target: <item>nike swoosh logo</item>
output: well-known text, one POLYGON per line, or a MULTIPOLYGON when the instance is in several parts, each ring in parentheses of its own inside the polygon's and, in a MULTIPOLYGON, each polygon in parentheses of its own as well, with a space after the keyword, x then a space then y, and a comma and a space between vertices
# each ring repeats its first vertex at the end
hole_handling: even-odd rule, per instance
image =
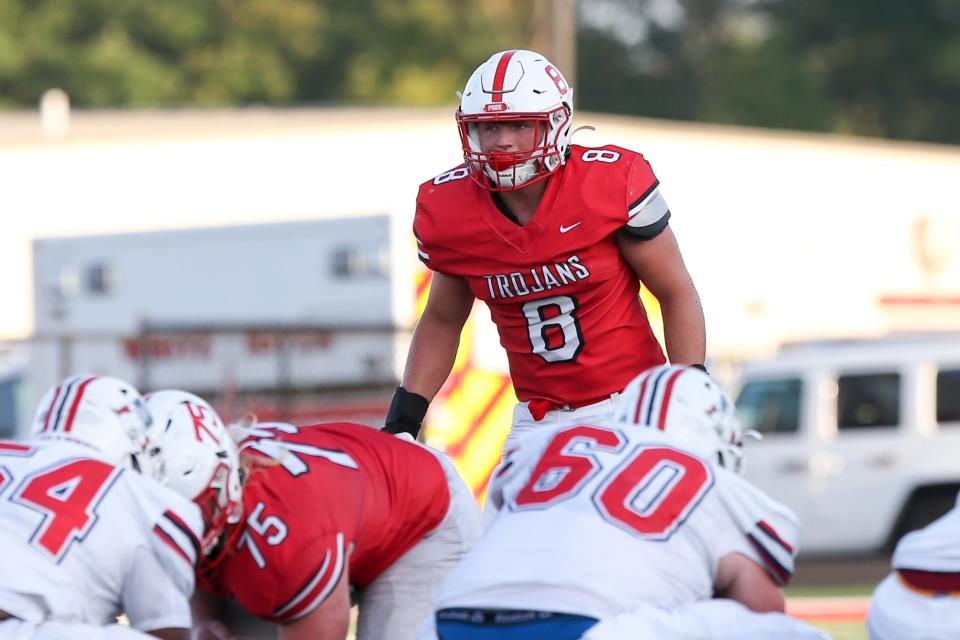
POLYGON ((582 220, 577 222, 569 226, 565 226, 561 225, 560 228, 560 233, 566 233, 581 224, 582 220))

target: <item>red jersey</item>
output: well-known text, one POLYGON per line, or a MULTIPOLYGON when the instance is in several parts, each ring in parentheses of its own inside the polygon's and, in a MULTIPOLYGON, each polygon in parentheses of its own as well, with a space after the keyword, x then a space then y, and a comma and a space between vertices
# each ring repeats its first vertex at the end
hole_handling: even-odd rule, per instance
POLYGON ((260 424, 240 447, 265 462, 254 466, 245 486, 243 500, 246 520, 235 547, 221 564, 201 580, 201 587, 223 596, 232 596, 250 613, 282 624, 303 617, 322 603, 336 585, 347 566, 350 583, 363 588, 441 523, 451 502, 446 477, 439 460, 429 450, 366 426, 348 423, 333 423, 299 428, 283 423, 260 424))
POLYGON ((542 398, 560 404, 583 405, 621 390, 641 371, 666 361, 638 296, 640 284, 630 265, 621 257, 615 234, 622 229, 641 239, 651 239, 666 227, 670 214, 658 190, 659 183, 642 155, 617 147, 588 148, 572 145, 570 158, 549 180, 545 193, 530 223, 521 227, 501 212, 489 192, 470 179, 463 165, 420 186, 414 223, 420 258, 432 270, 466 279, 474 296, 486 302, 508 357, 512 381, 520 401, 542 398))

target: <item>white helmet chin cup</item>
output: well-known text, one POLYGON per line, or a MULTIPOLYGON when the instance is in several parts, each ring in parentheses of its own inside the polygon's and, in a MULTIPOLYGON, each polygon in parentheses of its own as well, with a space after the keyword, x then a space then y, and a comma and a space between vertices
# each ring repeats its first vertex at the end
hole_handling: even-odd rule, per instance
POLYGON ((198 503, 203 511, 207 527, 204 543, 205 551, 213 547, 227 523, 237 523, 242 516, 242 491, 239 456, 235 442, 214 409, 203 399, 186 391, 165 390, 148 394, 145 402, 156 420, 150 436, 151 443, 160 451, 160 482, 185 497, 198 503))
POLYGON ((82 374, 69 377, 47 391, 39 403, 31 429, 32 437, 39 440, 62 440, 82 444, 100 453, 103 458, 112 464, 149 475, 151 470, 146 458, 147 435, 152 419, 141 394, 131 384, 113 377, 90 374, 82 374))
POLYGON ((573 113, 573 91, 557 68, 539 53, 525 50, 509 50, 494 54, 472 74, 463 91, 457 115, 465 161, 474 179, 486 188, 499 191, 513 190, 548 177, 564 164, 569 151, 573 113), (517 121, 534 119, 543 129, 534 147, 499 155, 513 155, 510 167, 498 167, 490 151, 481 148, 476 125, 480 123, 517 121))
POLYGON ((616 412, 615 421, 668 432, 685 447, 705 459, 718 462, 721 466, 739 473, 743 468, 743 455, 742 446, 743 430, 736 413, 735 405, 711 377, 698 369, 690 367, 665 365, 652 368, 642 373, 625 388, 616 412))
POLYGON ((527 160, 519 164, 515 165, 505 170, 498 171, 488 164, 484 163, 483 170, 492 183, 501 185, 506 190, 510 190, 525 185, 535 178, 540 171, 540 169, 536 160, 527 160))

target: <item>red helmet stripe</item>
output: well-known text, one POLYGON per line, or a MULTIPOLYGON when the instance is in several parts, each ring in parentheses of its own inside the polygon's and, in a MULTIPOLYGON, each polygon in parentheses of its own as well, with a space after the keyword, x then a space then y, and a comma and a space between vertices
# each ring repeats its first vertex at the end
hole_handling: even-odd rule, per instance
POLYGON ((50 422, 50 418, 53 413, 62 389, 62 386, 58 386, 55 391, 55 393, 47 412, 41 432, 46 432, 48 428, 50 422))
POLYGON ((50 421, 49 428, 51 432, 55 432, 61 429, 64 423, 63 419, 65 411, 70 404, 74 396, 78 383, 82 378, 75 376, 71 376, 64 381, 59 387, 59 399, 51 406, 52 420, 50 421))
POLYGON ((499 62, 495 73, 492 91, 492 102, 502 102, 503 98, 503 87, 506 74, 509 63, 517 50, 507 50, 502 56, 499 62))
POLYGON ((84 394, 86 386, 91 382, 97 378, 95 377, 90 377, 81 382, 78 388, 64 427, 64 431, 68 432, 72 430, 73 422, 81 400, 84 394))
POLYGON ((633 422, 640 425, 640 420, 643 403, 644 403, 646 387, 652 375, 648 373, 644 378, 641 384, 634 413, 633 422))
POLYGON ((671 374, 667 381, 661 405, 657 426, 659 430, 664 431, 674 384, 680 375, 684 373, 685 369, 678 369, 671 374))

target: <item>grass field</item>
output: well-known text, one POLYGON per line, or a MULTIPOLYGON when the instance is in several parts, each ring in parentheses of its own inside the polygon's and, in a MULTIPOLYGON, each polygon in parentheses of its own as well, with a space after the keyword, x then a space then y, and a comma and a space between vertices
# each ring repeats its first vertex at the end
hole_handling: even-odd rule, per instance
MULTIPOLYGON (((787 589, 788 609, 794 608, 814 602, 815 606, 809 608, 816 609, 818 603, 826 603, 824 610, 831 604, 855 603, 852 609, 862 609, 861 602, 870 595, 875 585, 871 583, 816 587, 799 587, 787 589)), ((859 619, 852 620, 842 619, 835 619, 829 620, 816 617, 798 616, 808 620, 813 625, 827 632, 836 640, 867 640, 867 634, 864 621, 859 619)))
POLYGON ((865 627, 863 623, 833 623, 825 624, 821 623, 814 626, 828 632, 834 640, 867 640, 868 636, 865 627))

